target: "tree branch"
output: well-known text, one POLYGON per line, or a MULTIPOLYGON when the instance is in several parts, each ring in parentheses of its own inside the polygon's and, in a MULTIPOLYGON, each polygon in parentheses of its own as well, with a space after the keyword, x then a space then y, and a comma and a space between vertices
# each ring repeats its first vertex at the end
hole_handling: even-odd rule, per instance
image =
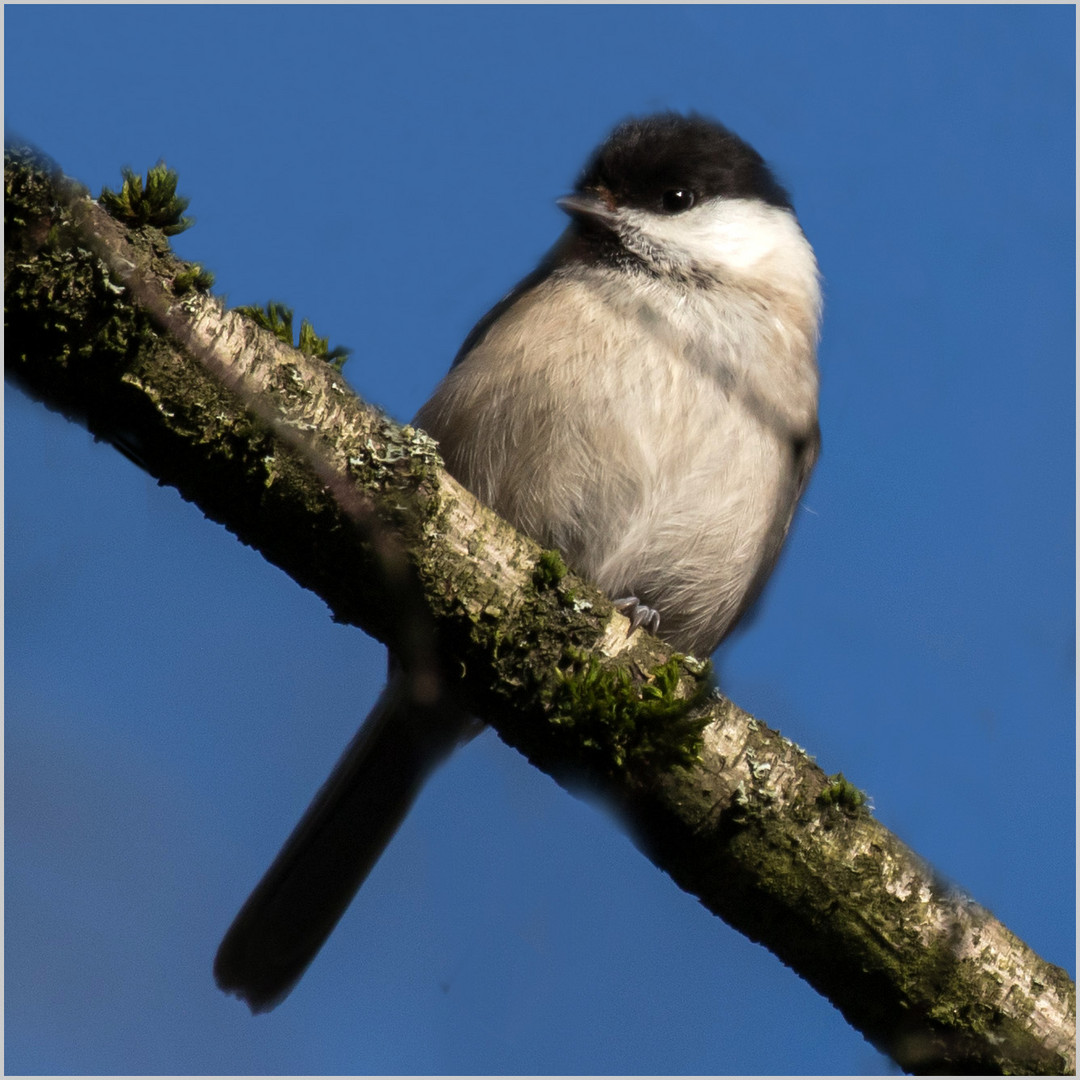
POLYGON ((327 602, 336 620, 353 624, 400 650, 415 620, 395 618, 407 581, 418 583, 440 656, 462 677, 454 691, 505 740, 566 786, 599 788, 648 856, 722 919, 767 947, 831 1000, 868 1039, 910 1071, 1070 1073, 1075 1069, 1075 988, 1064 971, 1043 961, 981 907, 949 886, 877 821, 843 778, 828 778, 802 750, 715 693, 701 704, 702 666, 641 633, 632 634, 606 598, 479 504, 443 471, 432 440, 361 402, 328 364, 300 354, 191 286, 191 276, 156 229, 126 230, 75 185, 26 150, 6 153, 6 375, 39 400, 108 440, 327 602), (705 727, 699 753, 689 768, 673 765, 663 726, 677 727, 689 701, 705 727))

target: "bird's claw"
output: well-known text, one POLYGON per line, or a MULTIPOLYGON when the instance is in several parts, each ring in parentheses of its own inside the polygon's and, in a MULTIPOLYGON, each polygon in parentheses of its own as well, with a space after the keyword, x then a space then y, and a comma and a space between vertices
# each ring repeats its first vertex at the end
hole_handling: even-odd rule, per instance
POLYGON ((630 622, 628 636, 641 627, 655 635, 658 631, 660 623, 660 615, 658 611, 640 603, 638 597, 632 596, 612 601, 615 609, 628 618, 630 622))

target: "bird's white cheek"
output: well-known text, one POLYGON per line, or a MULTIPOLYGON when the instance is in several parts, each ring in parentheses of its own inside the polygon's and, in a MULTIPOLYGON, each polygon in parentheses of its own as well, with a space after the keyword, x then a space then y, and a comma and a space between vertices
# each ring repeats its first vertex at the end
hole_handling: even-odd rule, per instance
POLYGON ((688 265, 737 273, 753 274, 768 265, 773 268, 781 267, 799 277, 816 272, 813 254, 793 214, 787 210, 746 199, 722 199, 706 203, 683 214, 667 217, 643 213, 637 224, 658 248, 679 254, 688 265))

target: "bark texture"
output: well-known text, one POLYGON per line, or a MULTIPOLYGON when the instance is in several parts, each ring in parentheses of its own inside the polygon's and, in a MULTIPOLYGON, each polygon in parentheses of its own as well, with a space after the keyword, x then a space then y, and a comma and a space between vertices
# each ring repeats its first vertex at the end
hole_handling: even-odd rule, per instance
POLYGON ((1075 988, 1065 972, 1041 959, 980 906, 947 884, 877 821, 843 778, 828 778, 804 751, 715 693, 702 694, 702 665, 627 627, 605 598, 484 508, 441 470, 436 446, 420 431, 398 425, 358 399, 329 365, 298 353, 192 286, 161 232, 121 227, 72 182, 27 150, 6 153, 6 375, 36 398, 115 445, 320 597, 339 621, 357 625, 405 654, 428 648, 455 677, 455 693, 508 742, 567 787, 599 790, 649 857, 718 916, 768 948, 833 1002, 858 1030, 907 1070, 916 1072, 1069 1074, 1075 1070, 1075 988), (704 732, 699 744, 684 736, 686 701, 704 732), (689 747, 698 751, 688 767, 671 764, 689 747))

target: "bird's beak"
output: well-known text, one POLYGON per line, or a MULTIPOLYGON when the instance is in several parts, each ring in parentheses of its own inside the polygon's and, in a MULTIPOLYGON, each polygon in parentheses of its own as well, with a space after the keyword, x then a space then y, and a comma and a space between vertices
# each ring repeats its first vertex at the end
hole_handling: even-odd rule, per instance
POLYGON ((612 224, 616 219, 616 215, 613 209, 605 199, 598 194, 590 193, 574 193, 560 198, 555 202, 560 208, 573 217, 580 217, 606 224, 612 224))

